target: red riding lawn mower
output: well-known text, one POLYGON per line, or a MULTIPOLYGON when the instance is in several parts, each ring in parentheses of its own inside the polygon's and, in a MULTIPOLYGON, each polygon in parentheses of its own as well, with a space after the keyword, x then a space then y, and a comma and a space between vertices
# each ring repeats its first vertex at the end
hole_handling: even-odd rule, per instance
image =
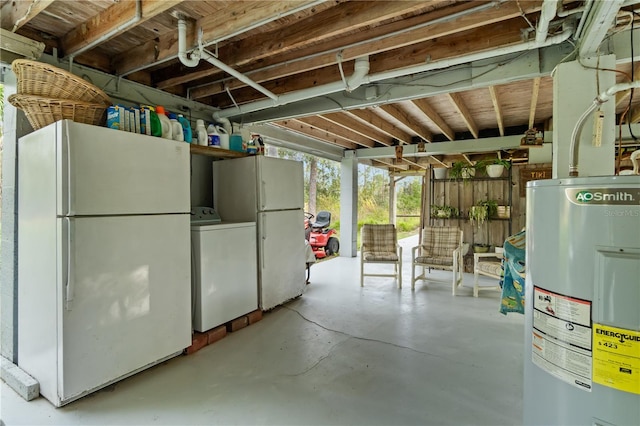
POLYGON ((336 235, 335 229, 328 228, 331 220, 331 213, 327 211, 319 211, 316 220, 313 224, 311 221, 315 216, 311 213, 307 212, 304 213, 305 217, 304 223, 305 227, 305 237, 309 243, 317 259, 325 258, 339 252, 339 241, 336 235))

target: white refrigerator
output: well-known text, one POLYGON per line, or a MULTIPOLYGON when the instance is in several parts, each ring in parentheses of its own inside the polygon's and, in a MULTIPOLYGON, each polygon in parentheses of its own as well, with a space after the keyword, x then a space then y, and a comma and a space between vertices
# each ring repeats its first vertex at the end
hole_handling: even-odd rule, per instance
POLYGON ((224 221, 255 221, 257 225, 257 243, 259 306, 265 311, 301 295, 305 289, 305 256, 303 216, 304 197, 303 192, 303 167, 301 162, 270 157, 260 155, 213 162, 213 187, 214 207, 224 221))
POLYGON ((41 394, 56 406, 61 406, 93 391, 178 354, 191 343, 189 144, 77 123, 63 120, 20 138, 18 149, 18 365, 39 382, 41 394))

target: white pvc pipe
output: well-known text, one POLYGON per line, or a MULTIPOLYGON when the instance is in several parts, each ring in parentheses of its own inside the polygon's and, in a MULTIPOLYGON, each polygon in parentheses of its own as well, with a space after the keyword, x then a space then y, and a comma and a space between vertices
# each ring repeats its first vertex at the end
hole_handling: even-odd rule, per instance
POLYGON ((558 0, 544 0, 542 7, 540 18, 538 25, 536 29, 536 42, 541 43, 545 41, 547 37, 548 28, 550 23, 556 15, 558 0))
POLYGON ((199 49, 192 52, 191 57, 187 54, 186 39, 186 21, 183 19, 178 19, 178 59, 187 67, 196 67, 201 59, 205 60, 218 68, 257 90, 275 101, 278 101, 278 96, 254 81, 224 63, 202 48, 201 40, 199 40, 199 49))
MULTIPOLYGON (((548 38, 544 43, 538 43, 533 40, 516 45, 508 46, 458 57, 418 65, 410 67, 387 71, 363 77, 360 84, 364 84, 406 76, 436 69, 440 69, 497 56, 525 51, 561 43, 569 39, 573 32, 573 27, 569 26, 561 33, 548 38)), ((218 117, 228 117, 257 111, 272 107, 309 99, 319 96, 339 92, 345 89, 342 81, 335 82, 298 91, 279 95, 277 105, 271 100, 261 100, 238 107, 233 107, 221 110, 216 113, 218 117)))
POLYGON ((368 73, 370 68, 369 57, 367 56, 356 58, 354 66, 354 72, 351 77, 348 78, 346 83, 347 85, 347 89, 349 92, 354 90, 358 88, 362 83, 368 73))
POLYGON ((243 74, 239 72, 227 65, 205 50, 201 51, 201 58, 205 60, 221 70, 229 74, 251 87, 262 93, 273 100, 277 102, 278 100, 278 96, 261 85, 243 74))
POLYGON ((194 67, 198 65, 200 58, 199 52, 194 50, 193 52, 190 59, 187 53, 186 40, 186 31, 187 27, 185 19, 178 19, 178 57, 181 63, 189 67, 194 67))
POLYGON ((579 142, 582 130, 583 127, 587 119, 599 106, 607 101, 618 92, 640 87, 640 79, 629 83, 622 83, 614 85, 605 91, 598 95, 590 105, 579 118, 572 132, 570 148, 570 153, 569 176, 579 176, 578 164, 579 150, 579 142))

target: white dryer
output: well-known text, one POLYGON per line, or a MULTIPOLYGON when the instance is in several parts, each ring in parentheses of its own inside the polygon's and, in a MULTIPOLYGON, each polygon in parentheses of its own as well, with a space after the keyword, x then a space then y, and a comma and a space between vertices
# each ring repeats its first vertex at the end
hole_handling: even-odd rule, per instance
POLYGON ((192 257, 192 313, 194 330, 203 332, 258 309, 258 294, 256 252, 256 222, 222 222, 214 209, 207 207, 197 207, 192 210, 191 231, 192 257))

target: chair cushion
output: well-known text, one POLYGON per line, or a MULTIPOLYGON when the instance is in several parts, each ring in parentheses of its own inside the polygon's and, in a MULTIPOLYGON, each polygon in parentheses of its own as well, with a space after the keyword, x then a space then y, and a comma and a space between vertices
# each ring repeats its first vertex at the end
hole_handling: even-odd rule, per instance
POLYGON ((417 256, 413 263, 422 264, 432 265, 449 266, 453 266, 453 256, 445 257, 435 256, 417 256))
POLYGON ((394 224, 382 224, 378 225, 370 224, 364 224, 361 231, 361 248, 362 252, 374 252, 378 253, 391 252, 395 253, 397 242, 396 230, 394 224))
POLYGON ((398 256, 396 252, 363 252, 362 255, 363 260, 371 262, 372 261, 398 261, 398 256))
POLYGON ((500 262, 480 261, 477 266, 478 270, 492 275, 501 276, 502 272, 502 267, 500 262))
POLYGON ((447 257, 451 258, 453 255, 453 251, 457 248, 460 243, 460 230, 456 227, 428 227, 423 229, 421 256, 428 257, 433 257, 437 258, 442 257, 447 257))

